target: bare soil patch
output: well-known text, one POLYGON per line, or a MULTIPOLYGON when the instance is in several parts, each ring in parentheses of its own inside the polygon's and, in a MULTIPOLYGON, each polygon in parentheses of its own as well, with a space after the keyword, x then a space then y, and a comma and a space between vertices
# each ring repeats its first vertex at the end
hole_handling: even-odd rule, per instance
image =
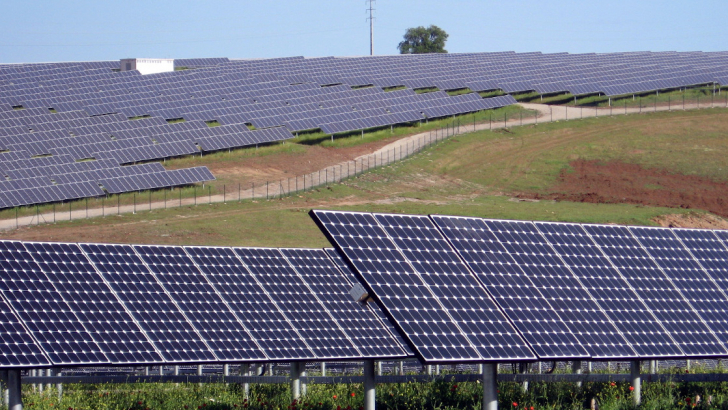
POLYGON ((533 195, 529 197, 567 201, 598 203, 621 203, 689 209, 702 209, 723 217, 728 217, 728 201, 725 197, 728 193, 728 183, 714 181, 704 177, 675 174, 664 170, 643 168, 639 165, 616 161, 604 162, 593 160, 576 160, 570 162, 570 167, 561 171, 558 183, 551 189, 551 193, 544 195, 533 195))

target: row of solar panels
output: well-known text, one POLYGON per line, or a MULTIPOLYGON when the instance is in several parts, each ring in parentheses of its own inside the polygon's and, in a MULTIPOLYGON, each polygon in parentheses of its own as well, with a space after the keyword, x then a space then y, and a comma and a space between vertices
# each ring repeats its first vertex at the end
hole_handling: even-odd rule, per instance
POLYGON ((422 359, 429 362, 502 361, 525 360, 727 357, 728 352, 728 232, 721 231, 493 220, 463 217, 395 215, 312 210, 311 214, 357 274, 359 278, 422 359))
POLYGON ((65 201, 136 191, 186 185, 212 180, 215 178, 206 167, 198 167, 173 170, 154 170, 153 166, 144 165, 137 166, 136 172, 126 172, 128 167, 107 169, 83 172, 5 181, 0 181, 0 208, 7 208, 27 205, 65 201))
POLYGON ((0 242, 0 270, 4 278, 0 283, 0 364, 5 367, 112 365, 170 363, 243 362, 313 360, 359 360, 369 358, 403 358, 411 355, 388 323, 381 320, 374 306, 364 307, 354 302, 347 293, 351 285, 351 274, 340 270, 325 250, 312 249, 227 248, 13 242, 0 242))

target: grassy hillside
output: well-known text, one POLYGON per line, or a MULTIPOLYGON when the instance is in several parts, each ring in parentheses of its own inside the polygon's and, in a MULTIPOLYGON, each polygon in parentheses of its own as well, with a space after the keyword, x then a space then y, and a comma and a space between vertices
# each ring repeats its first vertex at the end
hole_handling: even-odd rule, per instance
MULTIPOLYGON (((696 212, 692 210, 631 205, 519 200, 513 197, 522 194, 546 194, 555 187, 562 172, 570 172, 570 160, 585 159, 626 162, 677 173, 700 176, 715 181, 728 181, 725 159, 728 152, 728 111, 723 109, 660 113, 580 120, 515 128, 505 131, 485 131, 456 137, 402 162, 366 173, 343 183, 292 197, 267 201, 215 204, 61 223, 11 231, 1 234, 5 239, 147 243, 295 247, 327 247, 327 242, 305 212, 312 208, 320 208, 405 213, 429 213, 471 215, 495 218, 634 224, 653 224, 652 219, 662 214, 696 212)), ((295 156, 294 152, 269 152, 255 159, 263 165, 268 160, 281 162, 280 155, 295 156)))

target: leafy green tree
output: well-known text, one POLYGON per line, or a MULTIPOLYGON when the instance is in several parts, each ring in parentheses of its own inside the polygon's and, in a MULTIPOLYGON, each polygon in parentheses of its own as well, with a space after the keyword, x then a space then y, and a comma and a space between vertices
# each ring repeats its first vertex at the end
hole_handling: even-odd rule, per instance
POLYGON ((448 53, 444 48, 449 35, 442 29, 433 24, 426 28, 422 26, 407 29, 403 41, 399 43, 398 47, 401 54, 443 53, 448 53))

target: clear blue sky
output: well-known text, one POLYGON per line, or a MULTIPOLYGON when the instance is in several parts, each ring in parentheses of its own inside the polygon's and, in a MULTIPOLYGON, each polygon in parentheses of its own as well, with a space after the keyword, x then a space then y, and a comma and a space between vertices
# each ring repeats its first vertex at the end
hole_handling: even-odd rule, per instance
MULTIPOLYGON (((131 57, 185 58, 202 57, 261 58, 292 56, 348 56, 369 54, 369 27, 366 17, 364 0, 185 0, 125 0, 17 1, 5 0, 0 15, 0 63, 110 60, 131 57)), ((551 0, 377 0, 375 16, 375 54, 393 54, 407 27, 436 24, 451 34, 446 48, 449 52, 524 51, 558 52, 675 51, 727 51, 728 27, 723 20, 728 10, 728 0, 551 0)))

